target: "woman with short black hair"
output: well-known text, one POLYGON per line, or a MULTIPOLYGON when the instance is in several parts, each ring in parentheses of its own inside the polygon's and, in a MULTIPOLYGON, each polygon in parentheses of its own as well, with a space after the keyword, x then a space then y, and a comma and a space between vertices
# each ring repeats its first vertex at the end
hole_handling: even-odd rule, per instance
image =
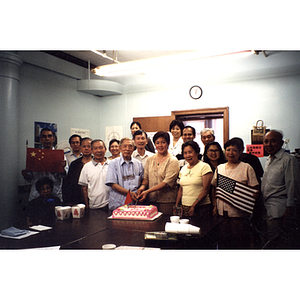
POLYGON ((170 141, 170 137, 168 133, 163 131, 159 131, 154 135, 153 139, 157 152, 156 154, 148 158, 144 170, 144 177, 141 185, 137 192, 141 204, 145 203, 157 206, 159 211, 172 216, 173 210, 173 206, 175 202, 178 188, 176 182, 179 170, 179 163, 177 159, 168 152, 168 148, 170 141))
POLYGON ((109 158, 108 156, 108 160, 110 160, 114 159, 118 157, 120 157, 120 149, 119 145, 120 141, 116 139, 112 139, 111 141, 110 139, 109 146, 109 151, 110 151, 112 155, 109 158))
POLYGON ((211 181, 213 174, 210 166, 206 163, 198 159, 198 156, 200 152, 200 147, 195 141, 187 141, 182 146, 182 153, 187 163, 180 171, 179 176, 180 180, 179 183, 180 185, 176 201, 176 207, 178 207, 181 201, 182 207, 182 213, 183 217, 187 217, 195 215, 199 216, 203 218, 207 218, 211 216, 211 203, 208 193, 209 195, 211 181))
POLYGON ((172 121, 169 126, 169 131, 171 132, 171 136, 172 138, 169 147, 169 152, 174 156, 181 154, 181 145, 183 144, 182 133, 184 126, 183 122, 179 120, 172 120, 172 121))

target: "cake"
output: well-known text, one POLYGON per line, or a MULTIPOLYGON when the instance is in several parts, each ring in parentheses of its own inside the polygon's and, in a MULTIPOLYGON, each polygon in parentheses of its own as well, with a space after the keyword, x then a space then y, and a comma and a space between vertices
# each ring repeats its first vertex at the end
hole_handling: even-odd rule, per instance
POLYGON ((151 219, 157 215, 158 213, 157 207, 152 205, 147 206, 145 205, 125 205, 118 208, 113 211, 112 218, 125 219, 142 219, 148 220, 146 219, 151 219))

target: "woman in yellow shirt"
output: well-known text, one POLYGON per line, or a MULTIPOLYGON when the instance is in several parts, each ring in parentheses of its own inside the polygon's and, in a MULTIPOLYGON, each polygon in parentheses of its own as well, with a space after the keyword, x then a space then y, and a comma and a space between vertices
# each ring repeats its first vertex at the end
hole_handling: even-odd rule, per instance
POLYGON ((211 216, 211 202, 209 197, 210 185, 213 174, 211 168, 207 163, 203 162, 198 159, 198 155, 200 152, 200 147, 196 142, 192 141, 186 141, 182 146, 182 152, 184 157, 188 164, 184 166, 181 170, 179 174, 180 182, 179 181, 180 187, 177 195, 176 204, 177 207, 181 201, 182 205, 182 210, 183 216, 190 216, 197 215, 205 218, 211 216))

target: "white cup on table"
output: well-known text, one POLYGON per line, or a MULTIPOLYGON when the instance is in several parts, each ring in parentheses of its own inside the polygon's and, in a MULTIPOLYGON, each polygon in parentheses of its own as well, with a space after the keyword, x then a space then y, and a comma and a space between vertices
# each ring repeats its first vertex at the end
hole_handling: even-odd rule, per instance
POLYGON ((180 217, 178 216, 171 216, 170 219, 171 223, 179 223, 180 217))

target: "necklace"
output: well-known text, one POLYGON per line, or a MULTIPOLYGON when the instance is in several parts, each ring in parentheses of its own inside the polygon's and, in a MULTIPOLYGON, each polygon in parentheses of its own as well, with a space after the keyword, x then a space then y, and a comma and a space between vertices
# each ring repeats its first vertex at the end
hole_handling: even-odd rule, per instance
POLYGON ((158 161, 158 158, 157 160, 157 164, 158 166, 169 156, 167 155, 158 161))

